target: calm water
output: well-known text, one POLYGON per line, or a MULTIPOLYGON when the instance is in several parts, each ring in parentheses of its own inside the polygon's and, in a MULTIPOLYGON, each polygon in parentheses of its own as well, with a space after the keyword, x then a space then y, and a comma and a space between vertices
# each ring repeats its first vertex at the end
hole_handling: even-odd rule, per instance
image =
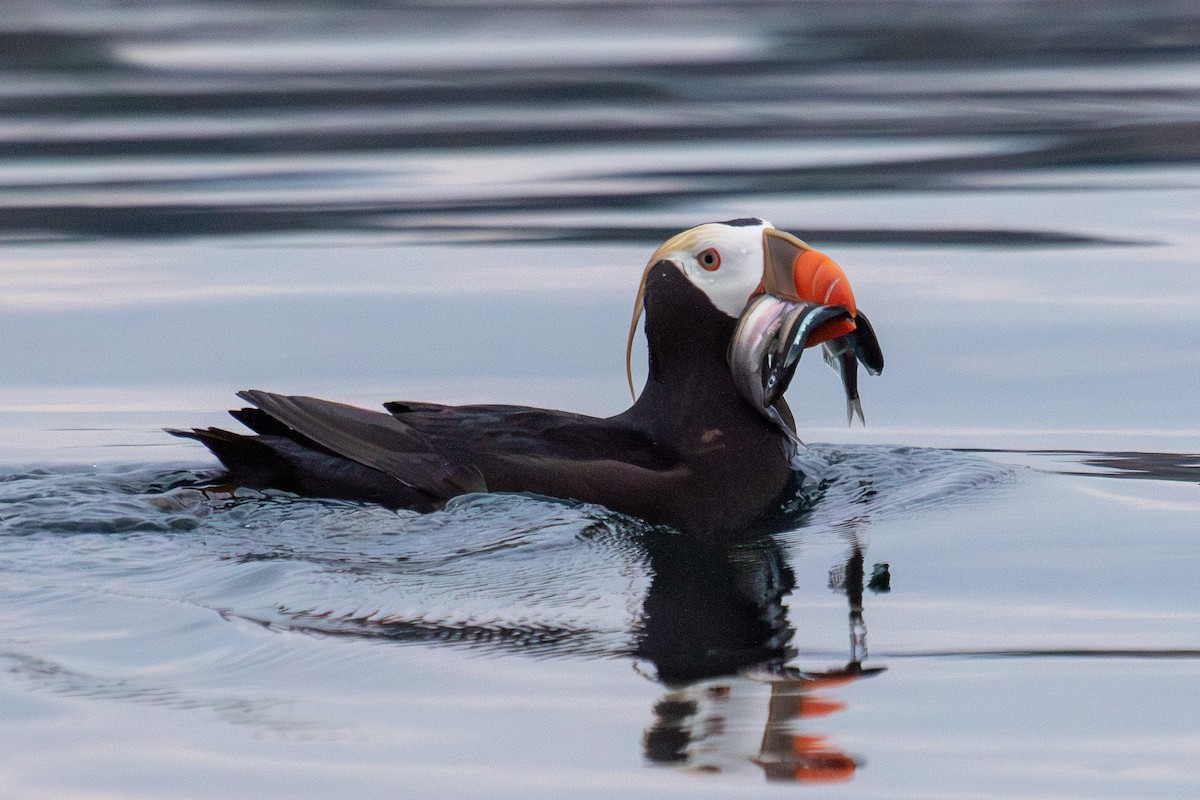
POLYGON ((0 798, 457 797, 1182 797, 1200 795, 1200 594, 1200 282, 1200 14, 1191 3, 942 2, 542 4, 18 3, 0 22, 0 789, 0 798), (758 214, 832 254, 847 270, 885 345, 888 371, 862 385, 868 428, 846 429, 838 377, 812 358, 790 390, 814 476, 782 528, 727 553, 699 552, 670 534, 592 507, 507 496, 468 496, 429 516, 252 491, 204 491, 217 467, 201 448, 164 436, 160 427, 220 424, 236 389, 256 387, 374 405, 390 399, 517 402, 607 415, 624 409, 623 340, 638 275, 659 240, 702 221, 758 214))

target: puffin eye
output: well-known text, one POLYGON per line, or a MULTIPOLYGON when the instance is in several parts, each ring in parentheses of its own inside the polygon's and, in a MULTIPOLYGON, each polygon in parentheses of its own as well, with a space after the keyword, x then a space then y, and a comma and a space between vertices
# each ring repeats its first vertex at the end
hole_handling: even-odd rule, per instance
POLYGON ((721 266, 721 260, 719 252, 714 248, 708 248, 697 255, 697 261, 702 268, 708 271, 715 271, 721 266))

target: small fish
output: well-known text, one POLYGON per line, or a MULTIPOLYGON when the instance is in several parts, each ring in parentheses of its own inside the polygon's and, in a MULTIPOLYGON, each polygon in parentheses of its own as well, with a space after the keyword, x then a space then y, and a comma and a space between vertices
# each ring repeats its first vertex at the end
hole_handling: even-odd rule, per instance
POLYGON ((878 375, 882 372, 884 361, 882 352, 870 323, 866 316, 860 312, 855 319, 856 326, 853 332, 823 343, 824 359, 829 366, 840 373, 847 401, 847 415, 848 425, 852 426, 854 417, 858 417, 861 423, 866 426, 857 384, 857 367, 861 361, 870 375, 878 375))
POLYGON ((847 423, 852 427, 854 417, 857 416, 865 427, 865 420, 857 386, 857 372, 858 364, 848 335, 833 339, 823 344, 823 355, 826 363, 840 374, 846 397, 847 423))
POLYGON ((860 313, 853 315, 846 307, 794 300, 767 293, 763 293, 751 298, 741 316, 730 345, 727 357, 739 392, 751 405, 784 430, 789 439, 799 443, 791 426, 784 423, 776 407, 791 381, 804 349, 817 343, 824 344, 826 361, 840 372, 846 394, 848 420, 851 425, 856 415, 865 423, 857 388, 857 368, 859 361, 875 376, 883 370, 883 356, 869 321, 860 313), (828 325, 835 321, 845 321, 854 325, 850 332, 827 340, 819 338, 818 330, 829 330, 828 325))
POLYGON ((881 348, 872 326, 865 314, 860 311, 854 316, 855 330, 851 337, 851 346, 858 361, 864 365, 870 375, 877 376, 881 374, 884 367, 884 359, 881 348))
POLYGON ((766 293, 752 297, 740 317, 735 333, 730 342, 727 358, 737 390, 749 404, 778 426, 795 446, 800 447, 801 443, 795 431, 783 418, 772 402, 767 402, 768 380, 772 381, 771 390, 776 395, 774 382, 778 381, 781 376, 764 374, 768 369, 771 351, 777 340, 784 316, 795 303, 766 293))
POLYGON ((811 339, 821 327, 833 321, 850 319, 849 312, 841 306, 822 305, 810 302, 790 303, 790 308, 785 312, 774 343, 768 354, 770 364, 767 373, 767 388, 764 400, 769 404, 774 403, 785 391, 792 378, 803 350, 812 344, 811 339))

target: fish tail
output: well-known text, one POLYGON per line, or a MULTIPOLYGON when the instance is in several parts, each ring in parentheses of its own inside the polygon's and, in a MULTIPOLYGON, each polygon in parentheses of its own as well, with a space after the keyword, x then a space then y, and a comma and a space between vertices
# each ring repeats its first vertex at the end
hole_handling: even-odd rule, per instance
POLYGON ((857 397, 852 398, 848 398, 846 406, 847 410, 848 427, 852 427, 854 419, 856 415, 865 428, 865 419, 860 399, 857 397))

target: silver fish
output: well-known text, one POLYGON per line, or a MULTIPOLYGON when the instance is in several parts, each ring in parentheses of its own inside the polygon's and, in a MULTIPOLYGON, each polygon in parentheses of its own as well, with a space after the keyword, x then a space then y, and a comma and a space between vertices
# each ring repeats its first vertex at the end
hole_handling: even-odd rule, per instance
POLYGON ((752 407, 780 428, 793 446, 801 449, 803 445, 795 431, 772 404, 766 402, 767 379, 763 372, 768 368, 769 354, 774 347, 786 312, 797 303, 766 293, 751 298, 740 317, 727 353, 727 358, 737 390, 752 407))
POLYGON ((879 374, 883 366, 883 356, 869 322, 861 313, 854 318, 846 308, 798 301, 764 293, 751 298, 741 316, 726 355, 739 393, 757 410, 781 428, 795 445, 800 443, 792 426, 786 423, 776 406, 792 380, 801 355, 813 333, 823 324, 837 318, 854 319, 856 331, 825 343, 826 361, 840 371, 847 398, 847 411, 850 424, 856 414, 865 423, 857 388, 857 366, 861 361, 871 374, 879 374))
POLYGON ((763 373, 767 361, 768 351, 773 347, 784 316, 792 302, 764 293, 751 299, 741 314, 734 334, 730 342, 727 358, 738 392, 757 410, 765 409, 765 379, 763 373))
POLYGON ((865 420, 857 387, 857 373, 858 363, 849 336, 842 336, 823 343, 823 355, 826 363, 840 374, 846 397, 848 426, 852 426, 854 417, 857 416, 865 427, 865 420))
POLYGON ((857 386, 857 368, 859 363, 863 364, 870 375, 877 376, 883 371, 884 359, 878 341, 868 318, 860 312, 855 318, 856 328, 849 334, 828 341, 823 344, 824 357, 827 364, 840 373, 847 401, 847 424, 852 426, 855 415, 866 426, 857 386))
POLYGON ((765 402, 771 405, 785 392, 794 374, 798 362, 812 335, 823 324, 839 318, 850 319, 850 313, 843 307, 823 305, 810 302, 795 302, 785 313, 774 344, 768 355, 769 366, 767 370, 765 402))

